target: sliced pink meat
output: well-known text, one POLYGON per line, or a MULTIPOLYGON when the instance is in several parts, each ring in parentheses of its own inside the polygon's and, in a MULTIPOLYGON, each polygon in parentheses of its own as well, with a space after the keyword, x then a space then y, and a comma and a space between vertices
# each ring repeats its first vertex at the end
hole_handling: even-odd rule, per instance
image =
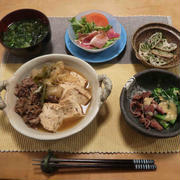
POLYGON ((110 30, 106 32, 102 31, 94 31, 90 33, 86 34, 79 34, 79 37, 77 41, 76 39, 77 44, 84 48, 91 49, 95 47, 98 48, 103 48, 103 47, 109 39, 117 38, 121 35, 117 33, 112 29, 110 29, 110 30))
POLYGON ((87 35, 87 36, 82 39, 81 38, 82 43, 90 43, 90 42, 92 39, 93 38, 98 34, 98 31, 94 31, 88 34, 87 35))
POLYGON ((106 43, 109 39, 106 33, 101 33, 99 34, 98 34, 92 38, 91 42, 90 43, 91 45, 98 48, 102 48, 106 43))
POLYGON ((94 47, 89 44, 91 43, 84 43, 78 40, 76 40, 76 43, 80 46, 84 48, 91 49, 94 47))
POLYGON ((120 37, 120 34, 115 32, 113 28, 111 28, 111 29, 107 31, 107 35, 109 39, 118 38, 120 37))

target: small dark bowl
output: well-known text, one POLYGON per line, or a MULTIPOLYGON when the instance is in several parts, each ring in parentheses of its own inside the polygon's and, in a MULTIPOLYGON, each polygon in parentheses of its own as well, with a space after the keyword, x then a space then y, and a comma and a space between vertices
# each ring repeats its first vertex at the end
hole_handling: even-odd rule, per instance
POLYGON ((0 41, 7 51, 17 56, 22 57, 33 57, 41 53, 41 52, 46 46, 50 40, 51 38, 51 33, 50 24, 48 19, 46 15, 45 15, 41 12, 37 10, 31 9, 21 9, 12 12, 5 16, 0 22, 0 41), (9 25, 17 21, 24 20, 26 19, 37 19, 41 21, 41 23, 45 24, 48 28, 48 32, 46 36, 38 43, 33 46, 32 46, 25 48, 10 48, 5 45, 2 40, 3 36, 3 33, 6 32, 9 25))
POLYGON ((180 32, 176 29, 173 27, 166 24, 160 23, 149 23, 137 29, 137 30, 134 34, 132 40, 132 45, 137 59, 146 66, 155 68, 166 69, 172 68, 180 64, 180 32), (152 34, 156 33, 157 32, 162 32, 163 36, 166 38, 169 43, 175 43, 177 44, 177 48, 174 53, 178 56, 173 60, 173 61, 166 65, 160 66, 153 65, 147 62, 142 58, 140 57, 138 52, 139 48, 139 44, 147 40, 152 34))
POLYGON ((176 75, 165 70, 159 69, 149 69, 142 72, 138 73, 128 80, 126 84, 123 88, 120 97, 120 105, 121 111, 127 123, 134 128, 145 135, 162 138, 166 138, 176 136, 180 133, 180 116, 178 116, 177 120, 173 127, 169 127, 171 128, 160 131, 150 128, 151 129, 146 129, 143 124, 139 122, 138 118, 134 117, 132 113, 130 111, 130 103, 133 96, 139 92, 142 92, 143 90, 147 91, 151 91, 159 85, 161 86, 159 87, 166 89, 170 87, 175 87, 180 88, 180 77, 176 76, 176 75))

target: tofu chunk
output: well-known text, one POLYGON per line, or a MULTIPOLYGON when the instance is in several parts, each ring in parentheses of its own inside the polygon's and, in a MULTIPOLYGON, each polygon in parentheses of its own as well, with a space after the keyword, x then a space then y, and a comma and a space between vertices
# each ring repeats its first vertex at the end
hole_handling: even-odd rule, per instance
POLYGON ((65 120, 75 120, 84 116, 82 110, 81 106, 75 101, 74 100, 69 98, 70 99, 65 99, 59 103, 60 109, 62 110, 63 114, 64 121, 65 120))
POLYGON ((71 84, 77 85, 84 88, 87 86, 88 81, 82 76, 75 72, 71 71, 70 73, 66 73, 65 76, 64 75, 61 79, 61 83, 63 83, 67 82, 71 84))
POLYGON ((39 115, 40 121, 40 122, 45 129, 49 131, 56 132, 58 132, 57 131, 63 123, 65 121, 71 121, 76 120, 84 116, 81 106, 75 101, 72 99, 68 99, 68 98, 58 103, 60 104, 50 103, 44 103, 41 114, 39 115))
POLYGON ((76 83, 80 85, 81 87, 85 88, 88 82, 87 81, 84 77, 75 72, 71 71, 73 72, 70 72, 70 75, 75 78, 76 78, 76 83))
POLYGON ((63 122, 64 116, 64 112, 63 114, 62 108, 59 104, 49 103, 44 103, 41 114, 39 115, 40 119, 40 122, 45 129, 49 131, 55 132, 59 129, 63 122))
POLYGON ((63 93, 61 97, 60 101, 69 98, 73 99, 73 100, 82 105, 86 105, 91 99, 91 95, 89 91, 83 88, 76 85, 74 85, 70 83, 63 83, 65 84, 61 84, 61 85, 64 89, 63 93))
POLYGON ((90 100, 90 98, 85 95, 81 92, 76 89, 72 89, 74 88, 67 90, 67 91, 64 96, 63 99, 71 98, 71 99, 75 101, 79 104, 83 105, 87 105, 90 100))

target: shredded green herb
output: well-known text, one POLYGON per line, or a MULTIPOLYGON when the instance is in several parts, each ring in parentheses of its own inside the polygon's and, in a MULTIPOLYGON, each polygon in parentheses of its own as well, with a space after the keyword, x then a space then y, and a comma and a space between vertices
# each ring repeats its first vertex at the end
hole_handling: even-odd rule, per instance
POLYGON ((23 20, 13 23, 8 27, 7 31, 3 33, 3 43, 7 46, 11 48, 26 48, 35 45, 41 41, 47 34, 48 32, 48 26, 40 22, 40 20, 28 19, 27 20, 23 20))
MULTIPOLYGON (((160 102, 160 97, 161 97, 165 100, 172 100, 176 105, 178 110, 179 108, 180 110, 180 89, 178 88, 172 87, 174 88, 169 88, 165 90, 162 88, 156 88, 154 89, 152 94, 155 100, 155 101, 160 102)), ((180 112, 180 111, 178 112, 179 114, 180 112)))
MULTIPOLYGON (((166 101, 171 101, 176 105, 177 111, 177 115, 179 115, 180 113, 180 89, 178 88, 172 87, 174 88, 169 88, 165 90, 166 89, 160 88, 155 88, 152 93, 152 96, 156 102, 160 103, 162 101, 161 99, 165 100, 166 101)), ((177 119, 173 119, 169 121, 165 121, 166 117, 166 114, 158 114, 154 115, 154 116, 165 129, 169 128, 169 126, 174 124, 175 123, 177 119)), ((170 108, 169 105, 168 108, 170 108)))

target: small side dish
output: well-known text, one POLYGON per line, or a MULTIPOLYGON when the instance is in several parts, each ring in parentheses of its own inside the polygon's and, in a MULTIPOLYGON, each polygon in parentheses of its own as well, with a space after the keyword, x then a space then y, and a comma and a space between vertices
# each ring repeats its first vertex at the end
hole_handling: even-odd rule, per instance
POLYGON ((73 17, 70 21, 73 29, 75 33, 76 39, 77 44, 78 44, 83 47, 89 49, 96 49, 105 48, 109 46, 116 40, 120 37, 120 34, 115 32, 113 28, 109 23, 106 17, 103 15, 99 13, 94 13, 88 14, 83 17, 79 20, 76 19, 76 17, 73 17))
POLYGON ((15 108, 15 112, 19 114, 23 119, 26 124, 33 128, 38 129, 45 130, 50 132, 54 132, 61 131, 65 129, 69 128, 75 125, 86 115, 91 99, 91 88, 89 83, 86 78, 76 71, 69 67, 64 65, 63 61, 58 61, 60 62, 45 65, 39 69, 33 69, 30 75, 21 81, 21 83, 17 84, 15 94, 17 97, 15 108))
POLYGON ((180 134, 180 77, 169 71, 155 68, 151 68, 138 73, 129 79, 121 91, 120 100, 120 106, 124 119, 129 125, 142 134, 147 135, 152 137, 163 138, 167 138, 176 136, 180 134))
MULTIPOLYGON (((120 26, 118 22, 114 20, 112 16, 104 12, 96 11, 90 11, 86 13, 82 13, 82 15, 76 16, 69 20, 71 24, 70 23, 70 27, 73 29, 69 31, 71 41, 73 38, 73 42, 83 49, 89 50, 91 53, 93 49, 95 53, 96 51, 95 50, 105 49, 109 47, 115 43, 120 37, 120 26)), ((101 52, 99 51, 98 51, 97 52, 101 52)))
POLYGON ((145 41, 140 43, 139 46, 139 50, 138 52, 141 58, 143 58, 146 62, 156 66, 163 66, 168 64, 174 60, 176 57, 177 59, 176 53, 174 52, 177 48, 177 44, 175 43, 169 43, 166 38, 163 34, 162 32, 157 32, 153 34, 145 41))
POLYGON ((148 23, 138 28, 133 35, 132 40, 132 46, 135 53, 136 58, 142 63, 146 66, 154 68, 165 69, 169 69, 178 66, 180 63, 180 33, 177 29, 172 26, 166 24, 160 23, 148 23))
POLYGON ((3 35, 2 40, 5 45, 10 48, 25 48, 36 45, 38 43, 44 39, 47 36, 48 32, 48 27, 47 25, 42 23, 40 20, 36 19, 22 19, 24 20, 17 21, 13 23, 8 26, 7 31, 3 32, 3 35))
POLYGON ((165 90, 166 89, 159 88, 155 88, 152 92, 150 91, 146 91, 139 93, 135 94, 132 99, 130 105, 130 110, 134 117, 137 117, 142 125, 143 123, 146 128, 153 128, 159 131, 162 131, 163 129, 167 129, 175 124, 177 118, 180 113, 180 89, 178 88, 169 88, 165 90))
POLYGON ((40 54, 45 50, 51 38, 51 29, 49 20, 47 16, 41 12, 37 10, 33 9, 19 9, 9 13, 4 17, 0 20, 0 42, 7 51, 8 52, 16 56, 26 58, 31 58, 36 56, 40 54))

